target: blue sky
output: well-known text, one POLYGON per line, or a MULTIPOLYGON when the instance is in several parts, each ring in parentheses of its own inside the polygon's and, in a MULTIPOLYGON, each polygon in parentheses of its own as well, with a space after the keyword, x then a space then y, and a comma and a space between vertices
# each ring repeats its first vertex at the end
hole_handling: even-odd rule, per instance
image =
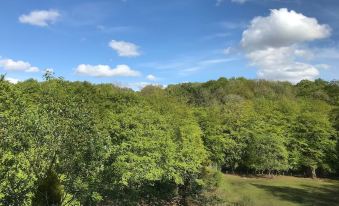
POLYGON ((147 84, 158 84, 165 85, 182 82, 198 82, 225 77, 244 77, 253 79, 258 78, 296 82, 302 79, 311 79, 320 78, 331 80, 339 78, 339 2, 335 0, 173 0, 98 0, 94 1, 66 0, 29 0, 25 1, 13 0, 1 0, 0 15, 0 73, 6 73, 7 78, 12 81, 33 78, 40 80, 46 69, 53 69, 56 76, 62 76, 68 80, 85 80, 97 83, 113 83, 138 89, 147 84))

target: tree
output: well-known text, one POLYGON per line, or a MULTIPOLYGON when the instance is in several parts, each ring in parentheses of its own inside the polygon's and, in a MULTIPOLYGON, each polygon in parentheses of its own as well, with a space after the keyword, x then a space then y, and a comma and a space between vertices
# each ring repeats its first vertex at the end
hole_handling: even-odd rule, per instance
POLYGON ((32 165, 31 165, 28 157, 35 152, 29 146, 29 139, 25 130, 27 123, 26 108, 17 90, 11 84, 6 81, 0 81, 0 158, 0 205, 30 205, 36 179, 35 175, 32 171, 32 165))
POLYGON ((253 135, 247 148, 247 155, 248 157, 246 162, 249 167, 257 171, 267 171, 270 176, 272 171, 285 171, 288 167, 288 154, 284 144, 282 138, 272 132, 270 135, 266 134, 253 134, 253 135))
POLYGON ((177 188, 172 185, 183 185, 199 172, 205 159, 205 151, 200 137, 201 132, 198 126, 188 120, 183 125, 173 126, 179 123, 175 120, 159 114, 146 105, 139 105, 134 107, 130 107, 119 113, 112 113, 108 130, 111 138, 112 145, 111 149, 111 154, 106 164, 107 166, 105 173, 112 190, 106 191, 113 200, 117 198, 121 204, 125 201, 162 201, 161 197, 171 198, 177 188), (155 186, 160 184, 165 188, 169 189, 166 194, 157 194, 155 192, 147 195, 148 199, 142 193, 146 187, 149 192, 152 184, 155 186), (124 191, 122 193, 117 191, 124 191))
POLYGON ((303 105, 302 112, 297 116, 296 123, 293 128, 294 128, 293 134, 295 138, 297 147, 300 154, 300 162, 299 164, 307 168, 307 172, 310 177, 316 178, 316 170, 320 167, 326 167, 326 153, 333 150, 335 140, 333 139, 334 131, 329 120, 328 113, 330 108, 323 102, 319 101, 306 101, 303 105))

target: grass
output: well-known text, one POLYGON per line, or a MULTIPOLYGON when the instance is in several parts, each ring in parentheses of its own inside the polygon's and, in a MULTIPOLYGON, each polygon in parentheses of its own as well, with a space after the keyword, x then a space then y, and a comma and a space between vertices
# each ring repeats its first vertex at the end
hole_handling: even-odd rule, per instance
POLYGON ((339 180, 320 179, 296 178, 298 177, 278 176, 273 178, 253 177, 244 177, 233 175, 223 175, 223 181, 220 187, 216 192, 218 196, 228 203, 218 205, 243 206, 294 206, 298 205, 305 206, 339 206, 339 180))

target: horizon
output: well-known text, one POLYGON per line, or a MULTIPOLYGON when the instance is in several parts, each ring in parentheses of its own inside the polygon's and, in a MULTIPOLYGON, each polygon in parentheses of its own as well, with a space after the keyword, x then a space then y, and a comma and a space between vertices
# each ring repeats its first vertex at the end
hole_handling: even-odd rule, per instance
POLYGON ((295 1, 253 0, 189 0, 183 1, 175 0, 170 2, 150 0, 146 1, 126 0, 74 1, 70 2, 53 0, 48 2, 38 0, 30 4, 23 4, 18 1, 3 2, 0 19, 3 29, 0 35, 0 74, 6 74, 6 79, 14 83, 32 78, 40 81, 45 71, 53 71, 56 76, 61 76, 70 81, 88 81, 92 83, 109 83, 138 90, 147 85, 168 85, 189 82, 204 82, 222 77, 229 78, 263 79, 296 83, 303 79, 314 80, 319 78, 329 81, 339 79, 338 61, 339 57, 338 40, 339 16, 336 12, 339 8, 335 1, 329 0, 323 2, 299 0, 295 1))

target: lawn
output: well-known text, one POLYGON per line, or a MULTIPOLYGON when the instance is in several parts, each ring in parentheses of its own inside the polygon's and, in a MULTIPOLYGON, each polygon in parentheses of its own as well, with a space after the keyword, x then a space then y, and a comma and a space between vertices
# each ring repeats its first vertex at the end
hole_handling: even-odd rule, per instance
POLYGON ((316 206, 321 206, 325 205, 332 206, 339 205, 339 180, 319 179, 313 179, 282 176, 278 176, 271 179, 270 178, 244 177, 233 175, 224 175, 222 184, 221 185, 217 192, 218 196, 227 201, 229 204, 219 204, 222 205, 247 206, 290 206, 303 205, 307 206, 311 205, 316 206))

